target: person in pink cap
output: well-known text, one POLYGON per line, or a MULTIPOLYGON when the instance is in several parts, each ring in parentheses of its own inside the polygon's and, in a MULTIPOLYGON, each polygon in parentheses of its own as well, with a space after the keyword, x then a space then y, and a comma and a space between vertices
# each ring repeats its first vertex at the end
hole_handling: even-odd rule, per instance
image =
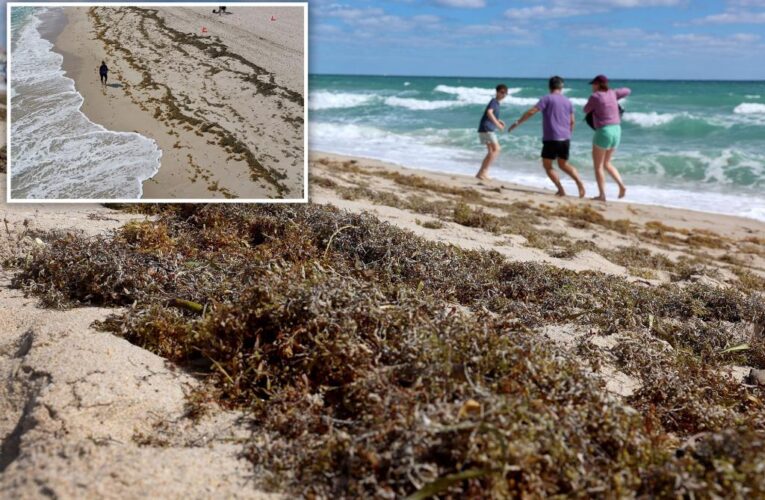
POLYGON ((606 201, 604 171, 608 173, 619 186, 619 198, 623 198, 626 193, 626 187, 618 171, 612 163, 612 157, 621 140, 621 120, 618 100, 630 95, 631 91, 629 88, 610 89, 608 79, 605 75, 598 75, 591 82, 593 92, 584 108, 586 114, 592 113, 595 132, 593 140, 592 156, 599 195, 593 200, 606 201))

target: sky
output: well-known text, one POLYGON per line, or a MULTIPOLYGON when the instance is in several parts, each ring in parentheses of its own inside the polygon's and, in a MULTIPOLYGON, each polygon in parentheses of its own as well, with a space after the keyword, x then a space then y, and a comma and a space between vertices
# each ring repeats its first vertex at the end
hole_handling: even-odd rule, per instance
MULTIPOLYGON (((588 78, 601 73, 617 78, 674 79, 765 80, 765 0, 385 0, 309 0, 309 72, 316 74, 348 74, 513 77, 544 77, 555 73, 570 78, 588 78)), ((5 1, 3 1, 2 39, 5 39, 5 1)))
POLYGON ((311 0, 310 4, 310 73, 319 73, 457 76, 489 76, 542 77, 557 73, 570 78, 588 78, 600 73, 619 78, 676 79, 765 80, 765 0, 731 0, 709 1, 673 0, 525 0, 505 1, 483 0, 403 0, 373 1, 311 0))

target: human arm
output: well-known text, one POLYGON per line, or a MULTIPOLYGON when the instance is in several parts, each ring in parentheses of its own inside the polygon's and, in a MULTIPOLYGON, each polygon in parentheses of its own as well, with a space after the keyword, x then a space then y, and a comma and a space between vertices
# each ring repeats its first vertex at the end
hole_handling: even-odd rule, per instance
POLYGON ((629 88, 618 88, 620 89, 615 89, 615 93, 618 100, 623 98, 626 97, 631 94, 631 89, 629 88))
POLYGON ((505 129, 505 124, 503 121, 496 118, 493 109, 489 108, 487 111, 487 116, 491 122, 501 130, 505 129))
POLYGON ((508 133, 509 133, 520 125, 527 120, 540 111, 540 110, 536 105, 528 110, 508 129, 508 133))
POLYGON ((570 115, 570 129, 572 134, 573 134, 575 126, 576 121, 575 120, 575 116, 573 112, 570 115))
POLYGON ((583 109, 584 113, 587 114, 593 111, 594 111, 596 103, 594 96, 590 96, 588 100, 583 109))

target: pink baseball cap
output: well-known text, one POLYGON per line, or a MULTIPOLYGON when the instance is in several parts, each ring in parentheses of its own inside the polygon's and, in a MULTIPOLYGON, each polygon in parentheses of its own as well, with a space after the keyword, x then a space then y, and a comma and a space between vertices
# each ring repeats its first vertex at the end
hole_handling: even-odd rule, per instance
POLYGON ((589 84, 600 83, 608 84, 608 78, 604 75, 600 74, 602 75, 597 75, 594 79, 589 82, 589 84))

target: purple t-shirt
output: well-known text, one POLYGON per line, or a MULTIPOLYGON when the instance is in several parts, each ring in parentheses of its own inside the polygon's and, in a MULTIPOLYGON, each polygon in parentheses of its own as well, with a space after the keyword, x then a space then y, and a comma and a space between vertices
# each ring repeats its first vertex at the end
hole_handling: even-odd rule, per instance
POLYGON ((617 89, 610 89, 606 91, 598 91, 593 93, 584 107, 584 112, 587 113, 593 112, 593 120, 594 128, 598 129, 608 125, 615 125, 621 122, 619 110, 618 100, 630 95, 631 91, 629 88, 621 88, 617 89))
POLYGON ((543 116, 543 141, 561 141, 571 139, 571 117, 573 113, 573 108, 569 99, 562 94, 557 92, 548 94, 541 98, 538 102, 535 107, 541 111, 543 116))

